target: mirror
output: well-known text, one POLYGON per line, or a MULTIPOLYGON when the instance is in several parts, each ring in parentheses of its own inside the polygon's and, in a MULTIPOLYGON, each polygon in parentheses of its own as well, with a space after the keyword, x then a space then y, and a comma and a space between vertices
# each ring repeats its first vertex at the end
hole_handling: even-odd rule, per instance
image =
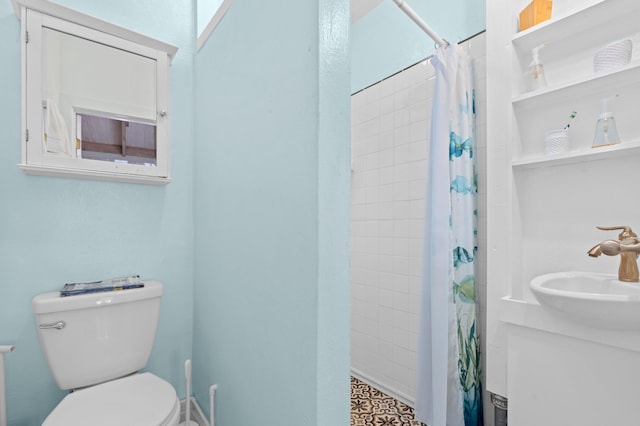
POLYGON ((48 28, 42 28, 42 75, 44 146, 47 153, 103 161, 128 162, 152 166, 156 166, 156 61, 142 56, 48 28))

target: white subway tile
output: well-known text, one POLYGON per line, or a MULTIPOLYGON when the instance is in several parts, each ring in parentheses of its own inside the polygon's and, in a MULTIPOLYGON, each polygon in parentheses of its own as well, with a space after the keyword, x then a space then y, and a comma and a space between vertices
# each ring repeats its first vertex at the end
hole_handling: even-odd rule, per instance
POLYGON ((409 276, 408 281, 409 292, 412 296, 416 297, 420 297, 421 295, 422 278, 421 275, 417 275, 419 276, 409 276))
POLYGON ((409 238, 409 256, 412 257, 422 258, 424 244, 424 240, 423 235, 419 235, 421 236, 416 236, 412 238, 409 238))
POLYGON ((423 102, 427 99, 428 95, 428 87, 426 78, 419 83, 412 86, 410 96, 410 104, 413 105, 417 103, 423 102))
POLYGON ((379 151, 375 151, 377 152, 370 153, 365 155, 363 159, 364 161, 364 170, 368 170, 375 169, 379 168, 380 159, 380 155, 379 151))
POLYGON ((404 126, 410 125, 411 121, 410 108, 406 108, 398 109, 394 112, 394 127, 396 128, 404 126))
MULTIPOLYGON (((429 107, 430 103, 426 101, 426 95, 425 98, 419 102, 413 103, 410 108, 410 119, 411 123, 419 121, 426 121, 431 119, 430 114, 430 109, 429 107)), ((426 81, 424 85, 426 92, 426 81)))
POLYGON ((378 260, 379 264, 378 267, 381 272, 385 272, 392 273, 394 272, 393 267, 393 256, 381 255, 378 256, 378 260))
POLYGON ((393 190, 394 186, 393 183, 386 184, 382 185, 382 180, 384 179, 381 179, 381 184, 379 187, 379 202, 392 202, 393 200, 393 190))
POLYGON ((366 202, 366 196, 364 190, 367 188, 357 188, 352 191, 351 196, 351 201, 353 205, 358 205, 367 203, 366 202))
MULTIPOLYGON (((394 348, 393 343, 385 340, 380 340, 378 344, 377 350, 381 357, 386 360, 392 360, 393 358, 394 348)), ((393 371, 391 369, 393 363, 385 362, 382 366, 382 373, 390 377, 394 376, 393 375, 393 371)))
POLYGON ((420 316, 421 315, 417 314, 410 313, 408 319, 409 317, 408 331, 412 333, 419 334, 420 322, 420 316))
MULTIPOLYGON (((427 159, 428 147, 428 139, 426 138, 421 140, 415 141, 410 144, 411 150, 410 154, 413 161, 419 161, 427 159)), ((423 170, 421 178, 424 178, 426 175, 426 165, 424 170, 423 170)))
POLYGON ((410 281, 410 276, 403 274, 393 274, 392 279, 392 283, 394 291, 402 293, 408 293, 410 281))
POLYGON ((406 200, 401 201, 396 201, 393 203, 394 219, 410 219, 410 201, 406 200))
POLYGON ((380 116, 384 116, 390 113, 394 113, 394 97, 395 96, 392 95, 381 98, 379 101, 379 114, 380 116))
POLYGON ((409 350, 405 348, 397 346, 394 346, 394 350, 393 359, 396 363, 409 368, 414 368, 417 362, 417 358, 416 353, 409 350))
POLYGON ((398 256, 409 257, 409 238, 392 238, 392 245, 393 255, 398 256))
POLYGON ((382 289, 386 289, 390 290, 394 289, 394 274, 386 272, 380 272, 379 277, 379 288, 382 289))
POLYGON ((370 187, 366 187, 361 190, 364 192, 365 198, 365 203, 377 203, 378 201, 378 190, 379 192, 378 186, 372 186, 370 187))
POLYGON ((423 217, 425 212, 424 207, 424 202, 426 194, 426 179, 415 179, 410 181, 410 199, 413 201, 418 201, 422 204, 422 208, 419 212, 419 216, 411 215, 412 218, 423 217))
POLYGON ((410 125, 398 127, 394 128, 394 144, 396 146, 410 143, 410 125))
POLYGON ((404 329, 408 329, 409 321, 409 313, 405 311, 393 310, 392 313, 392 321, 391 323, 394 327, 404 329))
MULTIPOLYGON (((369 304, 378 306, 377 305, 379 296, 379 290, 377 286, 370 285, 366 286, 365 287, 364 301, 369 304)), ((380 309, 376 308, 376 316, 379 317, 379 310, 380 309)))
POLYGON ((392 112, 388 112, 390 113, 382 114, 379 118, 379 124, 378 129, 381 133, 386 131, 393 130, 394 128, 394 113, 392 112))
POLYGON ((377 170, 366 170, 368 171, 363 171, 361 175, 364 180, 364 186, 377 186, 379 183, 379 171, 377 170))
POLYGON ((394 248, 394 239, 392 238, 380 238, 379 254, 386 255, 392 256, 395 255, 394 248))
POLYGON ((379 136, 379 148, 380 150, 384 150, 393 148, 394 144, 394 130, 392 126, 391 129, 387 130, 381 132, 379 136))
MULTIPOLYGON (((378 211, 380 220, 389 221, 394 219, 394 207, 393 202, 388 202, 384 201, 379 203, 379 209, 378 211)), ((388 235, 382 235, 382 230, 380 236, 387 237, 391 237, 388 235)))
MULTIPOLYGON (((398 182, 394 183, 394 200, 399 201, 410 200, 410 184, 409 180, 404 182, 398 182)), ((408 176, 408 170, 407 173, 408 176)))
POLYGON ((378 334, 381 340, 391 343, 393 342, 394 334, 393 330, 394 330, 390 323, 379 323, 378 326, 378 334))
POLYGON ((408 311, 409 313, 419 315, 420 313, 420 300, 419 298, 412 295, 408 298, 408 311))
POLYGON ((381 167, 379 170, 379 182, 377 182, 381 185, 385 185, 392 184, 394 181, 394 168, 393 166, 389 166, 387 167, 381 167))
POLYGON ((389 290, 384 289, 380 289, 379 292, 379 305, 384 307, 393 308, 393 292, 389 290))
POLYGON ((363 253, 372 254, 379 254, 379 238, 377 237, 363 237, 365 238, 361 238, 362 250, 363 253))
POLYGON ((393 271, 395 274, 404 275, 408 275, 409 271, 409 260, 407 257, 397 256, 393 256, 393 271))
POLYGON ((363 268, 368 269, 376 269, 378 263, 379 255, 366 254, 362 254, 363 264, 363 268))
POLYGON ((380 150, 380 136, 379 134, 375 134, 373 135, 367 136, 366 142, 364 144, 364 153, 366 154, 370 154, 376 152, 380 150))
POLYGON ((410 236, 410 231, 409 220, 394 220, 393 222, 394 226, 393 227, 393 232, 394 230, 393 236, 397 238, 408 237, 410 236))
POLYGON ((410 88, 408 87, 403 89, 396 91, 394 95, 394 109, 397 111, 409 107, 411 102, 411 97, 410 88))
POLYGON ((420 277, 422 273, 422 268, 423 264, 422 257, 418 257, 410 256, 409 259, 409 275, 417 277, 420 277))
POLYGON ((378 118, 380 114, 380 100, 378 99, 374 99, 376 100, 368 101, 365 105, 365 120, 372 120, 378 118))
POLYGON ((394 148, 394 164, 400 164, 407 163, 411 161, 411 144, 405 144, 403 145, 396 145, 394 148))
POLYGON ((414 142, 422 140, 426 140, 428 138, 428 134, 429 128, 428 122, 425 118, 424 120, 416 121, 411 124, 410 133, 410 142, 414 142))
POLYGON ((365 122, 366 120, 366 111, 364 107, 361 107, 357 108, 352 108, 351 113, 351 126, 353 127, 361 124, 365 122))
POLYGON ((379 154, 379 167, 386 167, 393 166, 394 162, 394 149, 392 146, 385 149, 380 148, 382 149, 381 150, 379 154))
MULTIPOLYGON (((403 162, 395 165, 394 172, 394 182, 398 183, 406 183, 408 187, 411 178, 411 165, 407 162, 403 162)), ((401 198, 395 197, 398 199, 410 199, 410 193, 404 194, 404 193, 398 196, 401 198)), ((410 191, 410 186, 407 190, 410 191)), ((407 145, 404 146, 407 147, 407 145)))
POLYGON ((394 292, 392 296, 393 298, 393 308, 397 310, 400 310, 410 312, 409 303, 409 297, 408 293, 406 293, 394 292))
POLYGON ((392 220, 380 220, 379 223, 379 231, 378 233, 379 237, 393 237, 394 235, 394 221, 392 220))
MULTIPOLYGON (((408 349, 413 352, 418 352, 419 333, 409 331, 409 345, 408 349)), ((416 321, 416 324, 414 328, 418 328, 419 326, 419 321, 416 321)), ((412 327, 410 323, 410 325, 410 330, 412 327)), ((412 321, 412 318, 410 318, 410 321, 412 321)))
POLYGON ((395 346, 398 346, 402 348, 407 349, 409 348, 409 334, 407 330, 406 329, 394 328, 393 333, 393 342, 395 346))
POLYGON ((422 219, 410 219, 410 235, 415 238, 419 238, 419 237, 424 235, 424 219, 420 218, 422 219))

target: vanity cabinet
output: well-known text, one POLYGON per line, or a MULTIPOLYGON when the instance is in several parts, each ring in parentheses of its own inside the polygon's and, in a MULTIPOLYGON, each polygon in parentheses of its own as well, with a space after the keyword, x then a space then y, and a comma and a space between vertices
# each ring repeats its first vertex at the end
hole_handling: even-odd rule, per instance
POLYGON ((558 419, 570 419, 564 408, 583 406, 583 412, 567 424, 625 424, 628 413, 610 398, 617 397, 622 402, 621 389, 631 389, 626 380, 615 392, 575 388, 581 381, 568 378, 566 384, 559 365, 572 362, 567 357, 583 357, 568 372, 569 376, 581 373, 597 387, 597 380, 604 380, 605 370, 596 366, 607 355, 613 359, 640 358, 640 346, 629 345, 629 340, 640 341, 640 332, 598 330, 549 311, 538 304, 529 288, 530 279, 546 273, 574 270, 616 274, 619 262, 618 257, 589 258, 586 251, 600 241, 617 237, 617 233, 597 230, 596 226, 628 225, 640 232, 640 201, 636 189, 640 176, 640 25, 640 3, 636 0, 554 0, 552 19, 518 33, 518 15, 529 0, 487 0, 487 89, 488 93, 487 158, 488 247, 487 390, 509 398, 509 420, 512 425, 563 424, 558 419), (629 37, 634 41, 632 60, 627 65, 601 73, 594 72, 593 60, 596 52, 611 42, 629 37), (592 148, 599 113, 611 111, 615 116, 621 144, 592 148), (564 154, 545 155, 544 133, 566 127, 573 110, 578 114, 569 129, 569 150, 564 154), (547 84, 547 88, 528 90, 533 49, 544 44, 539 53, 547 84), (590 412, 591 407, 577 400, 591 401, 594 394, 619 412, 614 422, 594 423, 595 419, 603 420, 602 404, 591 406, 602 413, 590 412), (554 386, 558 391, 575 393, 560 399, 563 404, 552 405, 543 395, 554 395, 554 386), (530 407, 536 399, 547 401, 547 407, 530 407), (610 98, 608 111, 602 111, 602 100, 610 98), (537 379, 531 375, 531 370, 540 372, 537 379), (587 399, 583 392, 593 392, 587 399), (534 416, 535 408, 542 413, 534 416), (552 358, 560 364, 550 364, 552 358))

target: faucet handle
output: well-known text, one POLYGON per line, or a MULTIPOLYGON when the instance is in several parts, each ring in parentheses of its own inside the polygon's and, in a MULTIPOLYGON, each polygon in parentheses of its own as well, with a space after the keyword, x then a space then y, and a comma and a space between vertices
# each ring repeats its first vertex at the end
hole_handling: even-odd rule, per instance
POLYGON ((606 227, 598 226, 595 228, 602 230, 622 230, 618 237, 620 241, 622 241, 629 238, 637 238, 637 235, 633 232, 629 226, 620 226, 606 227))

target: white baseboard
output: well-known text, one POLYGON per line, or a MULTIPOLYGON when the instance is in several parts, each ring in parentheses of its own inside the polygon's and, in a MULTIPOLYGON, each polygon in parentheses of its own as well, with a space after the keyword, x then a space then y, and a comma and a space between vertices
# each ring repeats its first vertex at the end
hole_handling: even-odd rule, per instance
POLYGON ((407 405, 413 408, 415 407, 415 400, 404 393, 397 390, 392 387, 380 382, 380 381, 374 379, 360 371, 354 368, 351 368, 351 375, 363 382, 402 402, 407 405))

